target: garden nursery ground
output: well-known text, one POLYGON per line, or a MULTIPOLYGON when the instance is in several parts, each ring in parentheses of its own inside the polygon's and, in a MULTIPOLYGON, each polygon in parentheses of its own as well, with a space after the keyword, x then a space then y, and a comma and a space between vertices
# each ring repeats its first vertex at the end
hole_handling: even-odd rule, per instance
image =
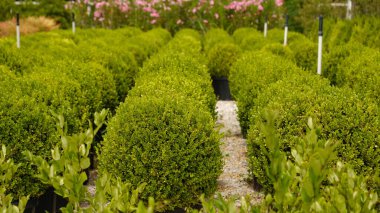
POLYGON ((277 28, 268 30, 266 35, 254 28, 242 27, 230 32, 220 28, 213 28, 203 33, 186 27, 173 33, 161 28, 143 30, 133 27, 114 29, 94 29, 56 30, 23 36, 18 49, 14 37, 4 37, 0 41, 0 142, 2 149, 0 156, 0 211, 5 212, 152 212, 344 212, 378 212, 380 208, 378 196, 380 188, 380 47, 379 38, 380 22, 375 18, 360 18, 349 21, 326 20, 323 38, 323 64, 321 76, 317 74, 318 43, 315 38, 318 28, 317 23, 308 35, 290 31, 284 46, 284 30, 277 28), (218 81, 228 82, 231 100, 221 100, 223 96, 213 89, 218 81), (43 194, 53 189, 57 196, 53 196, 49 209, 41 209, 43 194))

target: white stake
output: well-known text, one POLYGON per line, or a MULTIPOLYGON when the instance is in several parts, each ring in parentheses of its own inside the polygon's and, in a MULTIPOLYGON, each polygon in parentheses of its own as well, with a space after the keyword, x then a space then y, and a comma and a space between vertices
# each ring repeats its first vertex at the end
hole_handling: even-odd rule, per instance
POLYGON ((76 14, 72 13, 72 31, 74 35, 76 31, 76 30, 75 15, 76 14))
POLYGON ((268 28, 267 17, 265 18, 264 29, 264 37, 267 37, 267 32, 268 28))
POLYGON ((286 15, 285 27, 284 32, 284 46, 288 45, 287 44, 288 30, 288 15, 286 15))
POLYGON ((20 48, 20 24, 19 19, 19 15, 17 12, 16 19, 16 30, 17 44, 17 48, 20 48))
POLYGON ((320 16, 319 19, 319 34, 318 51, 318 63, 317 74, 320 75, 322 74, 322 50, 323 34, 323 16, 320 16))

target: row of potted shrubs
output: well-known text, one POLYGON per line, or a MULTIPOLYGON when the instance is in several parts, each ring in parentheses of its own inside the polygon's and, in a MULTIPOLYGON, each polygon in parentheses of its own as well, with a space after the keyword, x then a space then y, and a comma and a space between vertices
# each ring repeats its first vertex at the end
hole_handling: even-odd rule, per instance
MULTIPOLYGON (((317 43, 309 39, 300 33, 292 32, 288 32, 288 46, 283 46, 284 35, 284 31, 279 29, 269 29, 267 38, 264 37, 262 33, 252 28, 240 28, 235 31, 232 36, 222 29, 212 29, 205 34, 204 41, 204 49, 211 75, 216 78, 223 77, 228 77, 232 65, 243 52, 255 50, 263 50, 287 59, 295 63, 299 67, 311 73, 316 73, 317 67, 317 43)), ((346 41, 336 43, 344 39, 330 34, 338 33, 345 30, 335 30, 329 28, 326 37, 326 42, 323 54, 322 75, 329 80, 331 85, 341 87, 347 87, 353 89, 359 96, 369 98, 378 103, 380 99, 380 75, 378 71, 380 70, 380 53, 377 49, 364 46, 365 42, 357 39, 353 35, 346 41)), ((343 29, 346 24, 348 28, 353 27, 351 22, 338 22, 343 29)), ((367 20, 363 26, 370 27, 372 22, 367 20)), ((376 39, 376 35, 370 38, 376 39)))
MULTIPOLYGON (((322 209, 336 205, 339 201, 327 198, 332 190, 331 186, 344 188, 346 187, 334 185, 328 177, 333 171, 339 170, 337 162, 343 162, 348 167, 353 168, 357 175, 365 178, 359 180, 358 184, 363 186, 357 191, 364 194, 361 201, 352 201, 364 209, 368 207, 365 203, 372 199, 375 192, 379 193, 379 149, 380 143, 379 132, 380 128, 379 123, 380 109, 378 104, 379 80, 379 65, 374 59, 378 58, 379 52, 356 43, 349 43, 332 50, 327 54, 325 78, 316 75, 316 44, 297 33, 289 32, 289 46, 282 46, 283 30, 269 30, 267 38, 253 29, 240 28, 231 36, 244 52, 239 56, 237 61, 230 67, 229 78, 232 96, 236 99, 238 107, 238 114, 243 134, 247 138, 249 165, 252 177, 265 191, 275 194, 280 191, 284 193, 298 194, 303 202, 307 202, 307 195, 302 193, 302 185, 307 183, 308 176, 299 171, 287 177, 298 181, 280 183, 276 180, 286 180, 272 174, 282 174, 279 169, 281 163, 271 156, 273 149, 270 145, 267 132, 263 130, 262 125, 269 122, 268 114, 274 113, 276 118, 273 122, 274 129, 273 133, 278 141, 281 152, 285 153, 285 158, 296 164, 300 159, 296 152, 303 146, 308 147, 303 143, 305 135, 309 132, 308 121, 311 117, 316 127, 315 134, 322 143, 332 143, 336 145, 337 158, 333 160, 328 160, 326 164, 322 163, 325 158, 321 156, 319 174, 320 182, 314 185, 322 189, 313 199, 323 199, 325 203, 318 203, 322 209), (367 58, 358 58, 359 53, 366 53, 367 58), (284 191, 281 187, 290 188, 284 191)), ((339 208, 350 210, 352 206, 338 204, 339 208)), ((345 196, 347 192, 342 191, 334 196, 345 196)), ((286 206, 291 207, 293 201, 287 200, 288 204, 280 203, 286 206)), ((349 202, 349 197, 354 194, 354 189, 351 195, 344 198, 349 202)), ((285 202, 277 197, 277 201, 285 202)), ((309 206, 308 211, 315 208, 309 206)), ((376 204, 379 199, 374 198, 376 204)), ((315 176, 313 181, 319 179, 315 176)), ((353 178, 352 183, 357 179, 353 178)))
POLYGON ((211 87, 211 79, 206 67, 201 51, 200 35, 196 31, 187 29, 179 31, 171 41, 155 55, 145 62, 136 79, 136 83, 126 99, 116 111, 115 115, 110 121, 99 152, 99 173, 109 173, 129 182, 135 187, 143 182, 147 184, 140 197, 143 201, 151 197, 163 205, 157 210, 171 210, 175 208, 187 208, 199 203, 199 198, 202 193, 209 197, 215 192, 217 185, 217 179, 222 170, 222 155, 219 147, 220 143, 220 135, 214 127, 215 123, 215 108, 216 98, 211 87))
POLYGON ((143 33, 139 30, 134 28, 126 28, 115 31, 107 30, 80 30, 74 37, 67 31, 57 31, 32 35, 23 39, 21 49, 16 49, 12 39, 1 40, 0 75, 0 89, 2 96, 0 103, 0 144, 6 145, 9 153, 8 157, 21 164, 10 185, 6 190, 16 198, 25 195, 36 197, 42 194, 46 188, 33 175, 36 169, 22 156, 22 151, 27 150, 46 159, 50 159, 51 150, 59 140, 59 135, 56 129, 55 114, 62 114, 68 122, 68 134, 80 132, 88 128, 88 120, 93 118, 94 113, 104 108, 115 110, 120 101, 124 99, 129 89, 133 86, 135 76, 140 64, 172 38, 166 30, 157 29, 143 33))

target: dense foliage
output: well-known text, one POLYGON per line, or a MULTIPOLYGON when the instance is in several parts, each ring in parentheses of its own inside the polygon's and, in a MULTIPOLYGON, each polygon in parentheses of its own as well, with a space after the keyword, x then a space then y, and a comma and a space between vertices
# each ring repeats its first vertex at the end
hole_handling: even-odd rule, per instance
POLYGON ((239 56, 241 52, 239 46, 235 44, 231 36, 225 31, 221 29, 211 29, 205 34, 204 39, 204 48, 207 59, 207 65, 209 69, 210 73, 212 77, 220 78, 229 76, 231 65, 236 61, 239 56))
POLYGON ((126 39, 130 38, 135 48, 141 48, 144 56, 139 59, 144 60, 156 51, 170 39, 170 34, 166 31, 159 29, 144 33, 132 27, 115 31, 101 30, 78 31, 75 37, 69 32, 59 31, 36 34, 23 39, 23 48, 16 50, 12 44, 12 39, 1 40, 0 48, 4 50, 0 58, 1 66, 0 90, 3 94, 0 106, 0 144, 6 145, 9 150, 9 157, 14 159, 15 163, 20 164, 18 171, 12 179, 7 192, 17 197, 24 195, 39 196, 47 187, 33 177, 35 169, 26 161, 21 152, 27 150, 47 160, 51 157, 49 152, 59 140, 54 123, 54 114, 61 114, 68 119, 68 133, 75 133, 88 129, 88 119, 92 119, 95 112, 107 107, 113 111, 119 105, 119 99, 124 99, 129 89, 133 86, 134 78, 138 68, 133 55, 120 49, 129 45, 126 39), (134 37, 143 38, 150 41, 140 44, 133 41, 134 37), (105 40, 111 35, 113 36, 113 40, 105 40), (107 52, 100 51, 107 48, 107 52), (103 57, 104 61, 98 62, 103 57), (131 71, 128 67, 134 67, 131 71), (120 57, 111 57, 115 55, 120 57), (131 60, 123 60, 127 58, 131 60))
POLYGON ((141 195, 142 200, 146 200, 151 196, 160 202, 166 203, 161 210, 192 206, 198 202, 198 197, 203 193, 208 197, 216 190, 217 180, 222 168, 222 157, 219 147, 220 136, 214 129, 214 120, 209 108, 211 103, 215 104, 215 96, 212 92, 210 77, 195 52, 200 50, 200 41, 185 32, 174 38, 163 50, 146 62, 140 72, 135 86, 131 91, 125 102, 120 105, 108 126, 104 141, 100 150, 99 161, 100 174, 106 172, 116 176, 136 187, 144 181, 147 185, 141 195))

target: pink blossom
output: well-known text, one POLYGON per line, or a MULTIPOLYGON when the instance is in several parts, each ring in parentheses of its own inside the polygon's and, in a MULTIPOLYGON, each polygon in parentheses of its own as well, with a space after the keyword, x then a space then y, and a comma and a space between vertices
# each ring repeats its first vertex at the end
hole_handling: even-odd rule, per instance
POLYGON ((282 6, 284 2, 284 0, 276 0, 276 2, 275 2, 277 6, 282 6))
POLYGON ((258 8, 259 11, 263 11, 264 9, 262 5, 259 5, 258 8))
POLYGON ((158 18, 160 17, 160 15, 157 11, 153 11, 150 15, 151 17, 158 18))
POLYGON ((143 6, 147 5, 147 2, 143 0, 138 0, 134 3, 137 3, 135 4, 139 6, 143 6))
POLYGON ((176 25, 180 25, 184 23, 183 22, 181 19, 178 19, 176 23, 178 24, 176 25))
POLYGON ((203 22, 203 23, 208 24, 209 23, 208 20, 204 19, 203 22))
POLYGON ((97 10, 97 11, 94 12, 94 18, 98 19, 99 18, 102 16, 102 12, 101 12, 97 10))
POLYGON ((154 20, 150 20, 152 21, 149 23, 154 24, 158 21, 156 19, 152 19, 154 20))
POLYGON ((216 19, 219 19, 219 14, 217 13, 215 13, 214 16, 216 19))

